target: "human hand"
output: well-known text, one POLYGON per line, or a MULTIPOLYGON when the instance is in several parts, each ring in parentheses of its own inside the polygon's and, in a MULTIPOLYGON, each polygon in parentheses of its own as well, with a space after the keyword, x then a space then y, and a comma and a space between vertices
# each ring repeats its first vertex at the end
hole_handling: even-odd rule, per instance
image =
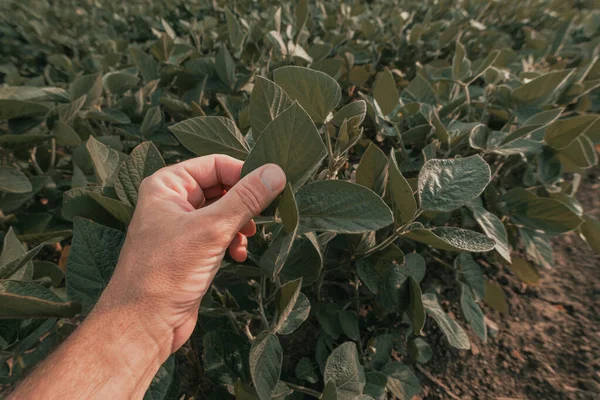
POLYGON ((161 169, 143 181, 139 191, 139 199, 113 276, 92 313, 108 313, 117 306, 126 312, 118 314, 133 318, 156 343, 170 343, 167 355, 181 347, 190 336, 196 324, 200 301, 209 288, 227 249, 232 258, 241 263, 247 258, 247 237, 254 235, 256 227, 252 219, 271 203, 284 188, 286 180, 284 172, 275 164, 265 165, 240 180, 243 162, 224 155, 213 155, 189 160, 161 169), (167 334, 172 340, 164 340, 167 334))

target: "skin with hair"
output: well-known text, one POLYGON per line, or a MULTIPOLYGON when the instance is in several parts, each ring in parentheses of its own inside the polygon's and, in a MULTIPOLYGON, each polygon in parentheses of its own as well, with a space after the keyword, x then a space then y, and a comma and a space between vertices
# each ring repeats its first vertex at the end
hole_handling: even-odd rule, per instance
POLYGON ((118 263, 111 280, 94 308, 81 326, 10 395, 9 399, 141 399, 162 363, 186 342, 195 328, 201 299, 208 289, 226 252, 236 261, 243 262, 247 256, 247 237, 255 234, 256 226, 252 219, 268 206, 283 190, 286 180, 284 172, 275 164, 264 165, 240 180, 243 162, 224 155, 213 155, 193 159, 161 169, 143 181, 139 191, 139 198, 118 263))

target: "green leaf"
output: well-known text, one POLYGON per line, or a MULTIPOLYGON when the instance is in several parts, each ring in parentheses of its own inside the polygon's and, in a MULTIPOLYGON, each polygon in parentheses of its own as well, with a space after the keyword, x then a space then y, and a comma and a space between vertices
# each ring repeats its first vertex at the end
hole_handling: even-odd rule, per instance
MULTIPOLYGON (((290 255, 297 234, 297 230, 278 238, 272 243, 262 255, 259 261, 259 265, 264 274, 274 279, 278 276, 290 255)), ((309 253, 314 257, 315 251, 309 253)), ((318 254, 315 257, 320 258, 318 254)))
POLYGON ((374 369, 381 369, 390 359, 391 353, 393 349, 394 345, 394 338, 392 334, 388 333, 385 333, 374 337, 374 344, 372 338, 369 342, 369 346, 374 349, 374 353, 373 358, 371 364, 374 369))
POLYGON ((581 135, 574 140, 573 140, 567 148, 559 150, 558 154, 558 158, 562 164, 565 172, 580 173, 580 170, 589 168, 598 164, 599 157, 594 145, 594 144, 588 136, 584 135, 581 135))
POLYGON ((271 333, 265 332, 255 338, 250 349, 249 362, 251 376, 258 395, 261 400, 270 400, 272 392, 278 382, 281 371, 283 355, 283 351, 277 337, 271 333))
POLYGON ((556 100, 569 81, 569 77, 573 74, 575 70, 563 70, 557 71, 549 72, 534 79, 520 86, 512 91, 511 96, 514 103, 519 107, 536 107, 541 105, 550 103, 554 100, 556 100))
POLYGON ((271 122, 263 132, 248 156, 242 170, 243 176, 265 164, 270 163, 278 164, 285 172, 289 182, 296 191, 307 179, 312 176, 321 163, 326 154, 326 149, 315 126, 307 114, 298 103, 294 103, 271 122), (299 153, 298 149, 303 149, 299 153))
POLYGON ((177 123, 169 128, 187 149, 200 156, 215 154, 226 154, 239 159, 244 160, 248 155, 249 151, 249 147, 244 138, 231 119, 220 117, 197 117, 177 123))
POLYGON ((34 280, 42 278, 50 278, 51 280, 52 287, 58 287, 62 282, 64 278, 64 271, 56 264, 52 262, 48 261, 35 261, 32 279, 34 280))
POLYGON ((304 380, 312 384, 319 382, 319 377, 316 372, 312 361, 307 357, 302 357, 296 365, 295 370, 295 377, 301 380, 304 380))
POLYGON ((409 223, 414 217, 417 211, 417 205, 411 187, 400 171, 397 163, 394 150, 392 149, 390 153, 389 166, 389 178, 387 187, 392 201, 392 205, 396 224, 400 226, 409 223))
POLYGON ((565 119, 557 120, 552 123, 546 128, 544 140, 552 147, 556 149, 562 149, 566 148, 576 139, 580 136, 597 131, 600 129, 600 116, 594 115, 582 115, 565 119))
POLYGON ((129 90, 134 88, 138 86, 139 78, 136 76, 128 73, 120 72, 111 72, 104 75, 103 80, 103 84, 104 88, 113 94, 118 95, 122 95, 129 90))
POLYGON ((2 251, 0 255, 0 279, 31 280, 33 273, 33 264, 31 261, 43 247, 43 243, 27 252, 11 226, 4 236, 2 251))
POLYGON ((326 384, 323 390, 323 392, 320 398, 320 400, 339 400, 339 398, 337 388, 335 383, 333 380, 329 380, 326 384))
POLYGON ((0 99, 0 121, 9 119, 36 116, 44 116, 49 111, 48 107, 43 104, 31 102, 12 99, 0 99))
POLYGON ((138 48, 134 47, 130 47, 129 50, 137 68, 138 68, 143 78, 144 83, 148 83, 158 78, 158 65, 154 57, 138 48))
POLYGON ((60 121, 55 121, 52 132, 56 139, 56 143, 61 146, 65 146, 76 147, 81 143, 81 138, 77 133, 71 126, 64 122, 60 121))
POLYGON ((593 250, 600 254, 600 222, 588 214, 584 214, 584 223, 580 227, 581 233, 587 242, 593 250))
POLYGON ((475 203, 475 201, 468 205, 473 214, 473 216, 485 234, 496 241, 495 249, 501 257, 510 263, 511 262, 510 249, 508 238, 505 226, 497 216, 483 208, 480 201, 475 203))
POLYGON ((115 182, 115 190, 120 200, 130 205, 134 206, 137 204, 139 188, 142 180, 165 166, 165 162, 157 149, 152 142, 144 142, 133 149, 131 153, 119 169, 117 178, 115 182))
POLYGON ((450 317, 442 308, 435 294, 429 293, 423 295, 423 305, 428 315, 432 317, 443 332, 448 340, 449 344, 454 347, 460 349, 470 349, 470 343, 467 335, 461 326, 452 319, 450 317))
POLYGON ((115 180, 122 161, 122 154, 90 136, 87 142, 86 147, 90 155, 99 184, 104 187, 107 186, 113 186, 115 180))
POLYGON ((420 335, 425 323, 425 311, 422 299, 422 292, 418 282, 412 277, 408 277, 409 291, 409 296, 410 300, 409 303, 408 314, 411 320, 413 328, 414 335, 420 335))
POLYGON ((351 400, 356 396, 361 394, 366 382, 363 368, 359 361, 356 345, 352 342, 346 342, 334 349, 327 360, 324 373, 324 380, 327 382, 332 380, 337 388, 337 400, 351 400))
POLYGON ((161 111, 160 106, 150 107, 146 113, 143 120, 142 124, 140 128, 140 133, 144 138, 151 134, 162 124, 163 120, 162 112, 161 111))
POLYGON ((481 309, 477 303, 472 293, 472 289, 468 286, 464 284, 461 284, 461 308, 465 319, 484 343, 487 341, 487 328, 484 319, 484 315, 481 309))
POLYGON ((83 117, 86 119, 91 120, 108 122, 116 124, 121 124, 126 125, 131 123, 130 118, 124 112, 119 109, 113 108, 105 108, 101 111, 94 109, 87 111, 83 117))
POLYGON ((222 45, 217 53, 215 63, 215 67, 218 76, 221 80, 229 89, 233 89, 236 82, 235 62, 232 57, 226 46, 222 45))
POLYGON ((484 301, 487 305, 491 307, 497 311, 505 315, 508 315, 509 309, 504 292, 501 286, 495 283, 489 281, 485 281, 485 292, 484 301))
POLYGON ((282 286, 277 294, 275 303, 278 313, 277 323, 272 330, 277 333, 283 326, 294 307, 299 296, 302 285, 302 277, 296 280, 288 282, 282 286))
POLYGON ((388 177, 388 161, 384 152, 371 141, 361 159, 356 171, 356 183, 372 190, 380 196, 384 196, 388 177))
POLYGON ((294 29, 296 33, 300 32, 304 27, 308 18, 309 12, 309 4, 307 0, 299 0, 295 8, 295 20, 294 29))
POLYGON ((377 371, 371 371, 366 373, 365 372, 366 382, 363 393, 373 398, 381 400, 386 398, 386 394, 387 376, 381 372, 377 371))
POLYGON ((248 342, 243 338, 235 334, 225 331, 210 331, 202 337, 202 352, 203 367, 207 376, 219 384, 228 385, 232 385, 240 378, 246 379, 247 375, 248 351, 248 342))
POLYGON ((484 298, 485 286, 485 282, 480 265, 476 262, 470 254, 466 253, 461 253, 455 260, 455 267, 459 271, 461 280, 463 281, 472 289, 479 299, 484 298))
POLYGON ((336 112, 331 122, 336 126, 341 126, 344 120, 352 121, 357 128, 364 120, 366 115, 367 109, 366 102, 363 100, 357 100, 359 101, 354 101, 341 108, 340 110, 336 112))
POLYGON ((583 220, 577 215, 565 204, 559 200, 537 196, 530 192, 524 193, 524 189, 513 189, 500 198, 502 203, 511 217, 513 223, 525 225, 530 228, 544 231, 549 234, 557 234, 562 233, 576 229, 582 222, 583 220))
POLYGON ((293 102, 281 87, 275 83, 258 75, 255 80, 255 84, 250 97, 249 107, 250 123, 254 138, 258 139, 267 126, 280 114, 285 110, 291 106, 293 102))
POLYGON ((316 124, 323 124, 332 110, 337 106, 341 98, 341 89, 337 82, 328 75, 322 72, 302 67, 292 66, 278 68, 274 72, 274 80, 289 96, 292 100, 296 100, 308 114, 316 124))
POLYGON ((168 396, 172 390, 176 390, 177 396, 179 393, 179 383, 173 381, 176 381, 176 364, 174 355, 172 355, 161 365, 144 396, 144 400, 171 400, 168 396), (175 388, 171 388, 175 383, 177 384, 175 388))
MULTIPOLYGON (((95 191, 88 191, 86 195, 92 199, 106 210, 113 217, 120 222, 125 224, 129 224, 133 215, 134 209, 131 205, 112 198, 103 195, 95 191)), ((68 217, 72 218, 78 216, 87 216, 85 215, 74 215, 68 217)))
POLYGON ((286 234, 295 234, 299 223, 299 219, 298 208, 293 190, 290 184, 288 183, 282 194, 278 204, 278 209, 279 215, 282 221, 283 227, 286 234))
POLYGON ((552 268, 554 265, 553 249, 548 237, 545 235, 526 228, 523 228, 518 230, 527 254, 539 266, 547 268, 552 268))
POLYGON ((408 346, 408 350, 410 355, 413 359, 419 363, 424 364, 430 361, 433 355, 433 351, 427 342, 421 338, 416 338, 409 341, 408 346))
MULTIPOLYGON (((76 217, 83 217, 91 219, 104 225, 118 228, 122 225, 116 217, 104 207, 102 203, 102 189, 99 187, 78 187, 63 193, 62 211, 62 216, 68 220, 72 220, 76 217), (92 198, 91 193, 97 194, 96 199, 92 198), (96 201, 99 197, 101 202, 96 201)), ((118 210, 123 207, 117 207, 111 211, 116 211, 117 215, 124 216, 128 213, 119 214, 118 210)))
POLYGON ((300 217, 300 226, 306 231, 328 231, 342 233, 361 233, 379 229, 390 225, 393 221, 391 211, 380 197, 370 190, 362 186, 339 180, 319 181, 306 185, 298 194, 296 198, 300 217))
POLYGON ((230 8, 225 8, 226 21, 228 30, 230 43, 233 49, 241 50, 243 43, 245 39, 246 35, 243 31, 241 26, 235 15, 228 9, 230 8))
POLYGON ((373 96, 381 110, 382 114, 386 115, 390 113, 395 109, 399 102, 399 95, 394 77, 387 67, 379 75, 373 89, 373 96))
POLYGON ((304 294, 300 293, 292 309, 287 318, 284 322, 278 333, 282 335, 288 335, 292 333, 298 329, 304 321, 308 318, 310 311, 310 302, 304 294))
POLYGON ((469 60, 466 56, 466 51, 463 45, 457 39, 455 47, 455 51, 452 62, 452 79, 456 82, 462 82, 470 73, 471 62, 469 60))
POLYGON ((416 253, 409 253, 405 255, 405 264, 406 274, 414 279, 418 284, 422 281, 426 273, 426 263, 424 258, 420 254, 416 253))
POLYGON ((32 191, 32 186, 28 178, 20 171, 12 167, 2 166, 0 169, 0 192, 16 193, 17 194, 28 193, 32 191))
POLYGON ((310 285, 316 281, 320 275, 323 264, 323 260, 315 233, 305 233, 307 234, 295 240, 289 255, 282 270, 280 275, 284 282, 297 279, 302 277, 304 286, 310 285))
POLYGON ((407 231, 402 236, 415 241, 427 244, 436 248, 448 251, 453 251, 484 252, 492 250, 495 246, 495 241, 486 236, 476 232, 454 227, 442 227, 430 229, 426 229, 420 224, 416 223, 409 226, 407 231))
POLYGON ((102 81, 102 74, 96 74, 84 75, 74 80, 69 87, 70 97, 72 101, 73 101, 85 95, 86 99, 82 108, 86 109, 99 104, 101 99, 103 86, 102 81))
POLYGON ((66 287, 68 298, 81 303, 83 313, 88 314, 107 285, 118 260, 120 251, 126 235, 121 232, 95 223, 89 220, 77 217, 74 221, 74 229, 72 243, 66 269, 66 287))
POLYGON ((534 285, 538 284, 541 278, 539 274, 535 268, 529 262, 522 258, 514 258, 510 268, 521 280, 527 284, 534 285))
POLYGON ((451 211, 465 205, 481 194, 491 179, 491 171, 489 166, 479 155, 469 157, 452 159, 433 159, 425 163, 419 175, 418 187, 421 209, 432 211, 451 211))
POLYGON ((0 301, 2 305, 0 308, 0 318, 21 318, 50 317, 72 318, 80 312, 81 308, 80 304, 75 302, 67 302, 56 295, 50 290, 40 285, 31 282, 15 281, 4 281, 0 283, 0 301))
POLYGON ((339 322, 343 332, 346 336, 352 340, 356 341, 360 341, 360 334, 358 322, 358 318, 355 312, 348 310, 340 310, 338 313, 339 322))
POLYGON ((418 73, 406 89, 402 93, 401 97, 405 98, 405 99, 422 103, 433 105, 437 103, 435 92, 433 88, 430 83, 426 80, 418 73))
POLYGON ((419 380, 410 367, 407 366, 400 362, 390 362, 382 368, 381 372, 385 374, 388 380, 387 387, 390 392, 398 399, 411 399, 416 395, 422 391, 419 380))

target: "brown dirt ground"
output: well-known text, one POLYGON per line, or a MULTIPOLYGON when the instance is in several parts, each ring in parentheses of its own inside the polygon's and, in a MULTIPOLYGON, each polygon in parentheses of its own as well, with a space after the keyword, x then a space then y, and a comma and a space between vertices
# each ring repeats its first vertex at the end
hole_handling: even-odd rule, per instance
MULTIPOLYGON (((446 349, 445 356, 436 351, 433 360, 418 372, 424 386, 421 398, 425 400, 445 399, 600 399, 600 255, 595 254, 574 232, 553 240, 555 268, 540 270, 541 282, 535 286, 524 285, 507 267, 492 272, 504 287, 510 308, 509 316, 505 317, 488 308, 483 311, 498 325, 499 331, 484 344, 469 330, 473 348, 469 351, 451 350, 440 336, 433 343, 437 349, 446 349)), ((600 218, 600 169, 595 169, 587 174, 577 194, 585 210, 600 218)))

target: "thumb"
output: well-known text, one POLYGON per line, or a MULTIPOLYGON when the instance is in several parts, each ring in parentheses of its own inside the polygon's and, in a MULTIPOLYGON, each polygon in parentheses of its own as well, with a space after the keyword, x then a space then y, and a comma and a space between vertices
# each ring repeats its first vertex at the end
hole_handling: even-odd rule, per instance
POLYGON ((258 215, 281 193, 285 186, 286 182, 286 177, 284 171, 277 164, 267 164, 250 173, 235 184, 221 199, 214 203, 208 207, 216 207, 214 211, 223 216, 227 216, 227 220, 231 222, 232 233, 236 233, 253 218, 258 215))

